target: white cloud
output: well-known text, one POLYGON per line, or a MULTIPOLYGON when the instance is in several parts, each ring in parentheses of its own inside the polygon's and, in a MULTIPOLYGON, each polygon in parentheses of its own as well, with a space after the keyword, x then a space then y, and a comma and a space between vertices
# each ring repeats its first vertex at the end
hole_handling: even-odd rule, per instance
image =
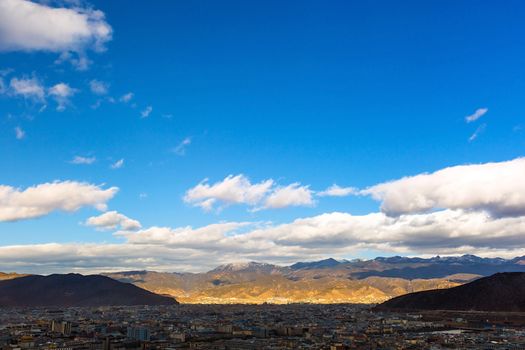
POLYGON ((446 208, 451 209, 478 210, 484 210, 495 216, 508 216, 525 215, 525 182, 523 178, 525 174, 525 158, 518 158, 510 161, 449 167, 430 174, 422 174, 376 185, 361 192, 370 195, 377 200, 381 201, 381 210, 387 214, 395 216, 401 214, 423 212, 446 208))
POLYGON ((123 167, 124 165, 124 160, 123 158, 118 160, 114 163, 110 165, 112 166, 109 166, 113 169, 119 169, 123 167))
MULTIPOLYGON (((120 230, 114 234, 124 240, 121 244, 86 243, 27 245, 0 247, 0 265, 11 270, 36 272, 67 271, 72 270, 90 272, 105 270, 145 269, 162 270, 206 270, 222 263, 243 260, 253 260, 277 263, 290 263, 306 259, 313 260, 328 257, 345 258, 368 254, 370 250, 408 255, 432 255, 469 254, 510 257, 525 254, 525 183, 522 179, 525 172, 525 158, 518 158, 511 161, 449 167, 429 174, 421 174, 375 185, 358 193, 362 195, 370 195, 381 202, 382 211, 363 215, 335 212, 297 219, 291 222, 280 224, 249 222, 222 222, 201 227, 151 227, 140 229, 140 223, 117 212, 112 212, 88 219, 86 223, 100 229, 120 230)), ((253 184, 244 175, 230 176, 221 181, 210 185, 206 180, 186 193, 185 201, 192 204, 212 208, 217 204, 246 204, 253 207, 265 205, 270 197, 281 190, 284 200, 307 203, 313 192, 297 183, 284 187, 276 187, 272 179, 253 184), (311 191, 309 195, 298 195, 302 190, 311 191)), ((116 192, 116 188, 104 190, 97 186, 82 184, 97 192, 109 192, 95 201, 92 195, 80 195, 77 186, 59 191, 31 189, 38 194, 0 186, 0 220, 14 220, 44 215, 54 210, 72 211, 84 206, 95 206, 104 211, 106 203, 116 192), (66 206, 62 201, 72 201, 77 206, 66 206)), ((281 202, 279 196, 274 197, 278 206, 281 202)))
POLYGON ((209 184, 207 179, 187 191, 184 197, 184 201, 207 210, 212 209, 214 204, 218 201, 220 201, 227 205, 232 204, 247 204, 253 206, 260 202, 274 184, 274 180, 265 180, 259 183, 253 184, 244 175, 240 174, 235 176, 231 175, 227 176, 224 180, 211 185, 209 184))
POLYGON ((106 202, 110 200, 119 189, 115 187, 104 189, 99 186, 86 183, 71 181, 58 182, 45 183, 30 187, 23 190, 5 185, 0 185, 0 221, 14 221, 39 217, 58 210, 69 212, 77 211, 80 207, 91 206, 99 210, 106 210, 106 202))
POLYGON ((14 128, 15 132, 16 139, 20 140, 24 138, 26 134, 24 130, 20 127, 18 126, 14 128))
POLYGON ((49 95, 53 97, 57 103, 57 111, 61 111, 65 110, 66 106, 70 104, 70 99, 78 90, 70 87, 67 83, 58 83, 50 88, 48 91, 49 95))
POLYGON ((144 118, 148 118, 151 113, 153 109, 152 106, 148 106, 143 110, 141 112, 141 117, 144 118))
POLYGON ((70 163, 75 164, 79 164, 88 165, 92 164, 96 161, 96 157, 91 157, 75 156, 70 162, 70 163))
POLYGON ((109 211, 98 216, 94 216, 87 219, 85 223, 86 225, 95 227, 100 230, 115 230, 119 229, 121 230, 132 231, 139 230, 141 226, 140 222, 132 219, 116 211, 109 211))
POLYGON ((95 80, 91 80, 89 84, 91 92, 96 95, 104 95, 108 93, 109 88, 109 84, 106 82, 101 81, 94 79, 95 80))
MULTIPOLYGON (((237 175, 229 175, 223 180, 210 185, 207 179, 187 191, 184 197, 184 202, 201 207, 204 211, 209 211, 219 204, 229 205, 234 204, 245 204, 252 208, 249 210, 253 212, 268 209, 275 209, 296 206, 314 206, 316 203, 313 197, 315 192, 310 189, 308 185, 304 186, 299 183, 295 183, 285 186, 276 186, 276 182, 272 179, 263 180, 259 183, 252 184, 248 178, 242 174, 237 175)), ((347 190, 339 187, 339 191, 347 190)))
MULTIPOLYGON (((77 62, 72 62, 80 68, 89 63, 85 54, 87 50, 104 51, 104 45, 112 38, 112 28, 105 20, 104 12, 87 7, 61 8, 51 7, 44 4, 26 0, 1 0, 0 5, 0 51, 45 51, 61 53, 67 55, 73 52, 78 56, 72 59, 77 62)), ((71 57, 62 57, 63 60, 69 60, 71 57)))
POLYGON ((130 92, 121 96, 119 100, 120 102, 127 103, 131 101, 133 99, 134 95, 132 92, 130 92))
POLYGON ((187 137, 177 145, 173 150, 174 153, 180 156, 181 156, 185 155, 186 151, 186 147, 190 145, 191 143, 192 142, 190 137, 187 137))
POLYGON ((293 206, 314 206, 314 201, 312 197, 313 192, 309 188, 309 186, 302 186, 298 183, 294 183, 287 186, 277 188, 265 199, 263 208, 267 209, 270 208, 281 208, 293 206))
POLYGON ((15 78, 10 79, 10 91, 13 95, 22 97, 27 99, 31 99, 40 102, 45 102, 45 88, 41 82, 35 77, 31 78, 15 78))
POLYGON ((478 137, 486 128, 486 124, 480 124, 482 125, 478 126, 474 133, 469 137, 469 142, 471 142, 478 138, 478 137))
POLYGON ((479 108, 472 114, 465 117, 465 121, 468 123, 474 122, 480 118, 488 112, 488 108, 479 108))
POLYGON ((358 189, 353 187, 341 187, 336 184, 333 184, 333 185, 329 187, 325 190, 320 192, 317 192, 316 195, 322 197, 330 196, 335 197, 342 197, 350 195, 353 195, 358 193, 358 189))
POLYGON ((116 233, 116 235, 125 237, 129 243, 136 244, 156 244, 177 246, 187 248, 202 248, 206 249, 212 245, 216 244, 231 237, 236 234, 239 229, 250 225, 250 223, 242 222, 227 222, 223 223, 218 223, 205 226, 195 229, 189 226, 176 228, 164 227, 151 227, 137 232, 121 231, 116 233))
MULTIPOLYGON (((524 243, 525 217, 492 218, 484 213, 459 210, 446 210, 423 214, 409 214, 391 218, 380 212, 356 216, 346 213, 336 212, 298 219, 288 223, 276 225, 240 222, 224 222, 196 228, 188 227, 151 227, 134 231, 125 230, 115 233, 126 241, 120 244, 89 243, 43 244, 0 247, 0 264, 9 270, 39 271, 49 273, 53 271, 76 271, 93 272, 103 270, 143 269, 177 271, 204 271, 223 263, 242 260, 252 260, 276 263, 291 263, 307 259, 314 260, 332 256, 336 258, 346 258, 374 250, 400 254, 419 255, 438 254, 443 255, 473 253, 484 256, 498 256, 511 257, 525 254, 524 243)), ((119 225, 120 220, 102 220, 110 225, 119 225)))

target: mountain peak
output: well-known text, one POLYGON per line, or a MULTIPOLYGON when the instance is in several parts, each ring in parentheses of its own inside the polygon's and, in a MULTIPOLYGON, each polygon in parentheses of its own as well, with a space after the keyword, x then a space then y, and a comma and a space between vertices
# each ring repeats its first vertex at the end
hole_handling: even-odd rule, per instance
POLYGON ((336 266, 341 264, 342 263, 333 258, 329 258, 322 260, 318 261, 306 262, 297 262, 289 267, 295 270, 306 269, 319 269, 336 267, 336 266))
POLYGON ((210 272, 214 273, 225 272, 270 272, 276 269, 280 269, 280 267, 272 264, 251 261, 249 262, 242 262, 230 263, 221 265, 210 271, 210 272))

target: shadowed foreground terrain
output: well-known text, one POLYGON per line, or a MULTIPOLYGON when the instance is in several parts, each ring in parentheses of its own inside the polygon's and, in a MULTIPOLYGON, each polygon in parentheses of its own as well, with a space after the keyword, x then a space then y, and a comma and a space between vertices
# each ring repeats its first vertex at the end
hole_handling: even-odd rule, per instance
POLYGON ((378 306, 376 310, 451 310, 474 311, 494 311, 525 312, 525 273, 513 272, 515 273, 498 273, 492 276, 479 279, 461 286, 447 289, 426 291, 408 294, 394 298, 378 306))
POLYGON ((63 275, 56 274, 48 276, 33 275, 0 281, 0 307, 29 307, 52 306, 60 307, 83 306, 97 306, 152 305, 168 305, 177 304, 176 299, 155 294, 131 284, 123 283, 107 277, 98 275, 85 276, 77 274, 69 274, 63 275))

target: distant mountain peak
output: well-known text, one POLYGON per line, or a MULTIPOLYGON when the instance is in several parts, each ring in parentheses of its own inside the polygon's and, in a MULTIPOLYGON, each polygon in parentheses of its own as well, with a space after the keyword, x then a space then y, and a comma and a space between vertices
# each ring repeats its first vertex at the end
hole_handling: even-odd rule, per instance
POLYGON ((342 264, 342 263, 337 260, 333 258, 328 258, 323 260, 308 262, 298 262, 290 266, 293 270, 308 269, 315 269, 332 268, 342 264))
POLYGON ((267 263, 263 263, 252 261, 248 262, 238 262, 225 264, 221 265, 210 271, 210 272, 214 273, 223 272, 256 272, 261 271, 268 272, 276 269, 280 269, 279 266, 267 263))

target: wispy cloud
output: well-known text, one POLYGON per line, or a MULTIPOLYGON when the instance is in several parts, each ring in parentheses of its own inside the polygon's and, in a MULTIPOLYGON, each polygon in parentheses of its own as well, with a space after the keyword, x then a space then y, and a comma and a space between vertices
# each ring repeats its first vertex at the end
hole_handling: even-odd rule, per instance
POLYGON ((109 83, 101 81, 94 79, 89 82, 90 89, 93 94, 98 95, 104 95, 108 93, 109 89, 109 83))
POLYGON ((186 148, 190 145, 192 141, 190 137, 187 137, 179 143, 172 151, 176 154, 180 156, 184 156, 186 152, 186 148))
POLYGON ((465 117, 465 121, 468 123, 474 122, 480 118, 488 112, 488 108, 479 108, 472 114, 465 117))
POLYGON ((92 164, 96 161, 96 157, 91 157, 75 156, 70 162, 70 163, 80 165, 88 165, 92 164))
POLYGON ((25 138, 26 133, 25 132, 21 127, 18 126, 14 128, 15 132, 16 139, 20 140, 24 138, 25 138))
POLYGON ((45 102, 45 88, 41 81, 35 77, 29 78, 17 78, 15 77, 10 80, 10 91, 13 95, 22 97, 27 99, 31 99, 40 102, 45 102))
POLYGON ((334 184, 331 186, 323 191, 317 192, 316 195, 320 197, 342 197, 351 195, 356 194, 358 193, 358 189, 354 187, 341 187, 336 184, 334 184))
POLYGON ((118 160, 112 164, 110 165, 111 169, 119 169, 123 167, 124 165, 124 160, 123 158, 118 160))
POLYGON ((484 132, 486 128, 486 124, 484 123, 477 127, 477 128, 473 134, 468 138, 469 142, 472 142, 478 138, 480 134, 484 132))
POLYGON ((148 118, 151 113, 153 109, 152 106, 148 106, 143 110, 141 112, 141 117, 144 118, 148 118))
POLYGON ((120 97, 119 100, 121 102, 126 103, 130 102, 133 98, 135 93, 129 92, 120 97))

